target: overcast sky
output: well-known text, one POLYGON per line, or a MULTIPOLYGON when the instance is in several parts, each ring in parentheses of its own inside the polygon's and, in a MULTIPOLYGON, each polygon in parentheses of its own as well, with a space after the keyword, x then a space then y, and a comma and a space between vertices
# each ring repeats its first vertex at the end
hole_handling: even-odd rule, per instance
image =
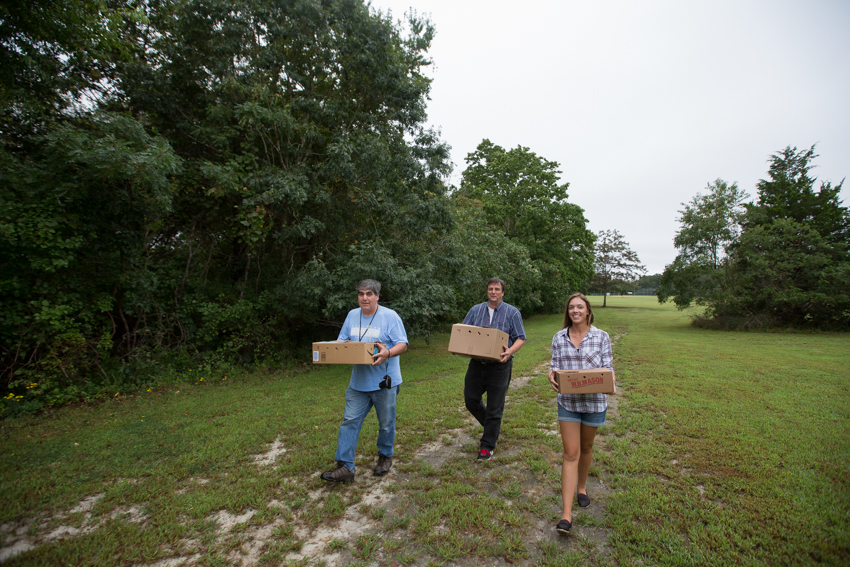
MULTIPOLYGON (((521 145, 562 167, 561 182, 569 182, 569 201, 583 207, 591 231, 618 229, 651 273, 660 273, 677 255, 672 242, 678 227, 678 210, 716 178, 737 183, 755 198, 755 183, 766 176, 768 157, 789 145, 805 149, 817 143, 814 176, 837 185, 850 171, 850 0, 721 0, 701 1, 679 0, 525 0, 373 0, 373 9, 392 9, 395 20, 411 8, 432 20, 438 32, 429 53, 434 62, 429 121, 451 147, 455 170, 450 181, 457 186, 467 157, 485 137, 508 150, 521 145)), ((841 198, 850 206, 850 184, 846 183, 841 198)))

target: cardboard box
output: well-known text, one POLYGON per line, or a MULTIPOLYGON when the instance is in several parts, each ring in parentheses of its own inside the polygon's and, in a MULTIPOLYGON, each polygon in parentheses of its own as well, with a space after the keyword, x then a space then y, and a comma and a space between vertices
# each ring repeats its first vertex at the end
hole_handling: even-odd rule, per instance
POLYGON ((459 324, 454 324, 452 330, 448 351, 455 354, 472 358, 494 361, 499 361, 503 348, 508 346, 509 338, 506 333, 498 329, 459 324))
POLYGON ((312 343, 313 351, 313 364, 372 364, 375 345, 375 343, 386 349, 386 343, 345 341, 326 341, 312 343))
POLYGON ((610 369, 604 368, 598 369, 564 370, 555 371, 560 393, 565 394, 579 394, 598 393, 615 394, 614 374, 610 369))

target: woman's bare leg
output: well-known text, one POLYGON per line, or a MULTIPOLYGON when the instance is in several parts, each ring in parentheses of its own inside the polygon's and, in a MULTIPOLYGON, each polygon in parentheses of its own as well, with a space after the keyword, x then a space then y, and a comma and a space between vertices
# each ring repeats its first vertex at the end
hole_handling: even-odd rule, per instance
POLYGON ((597 429, 596 427, 581 425, 580 432, 580 456, 577 469, 577 493, 587 494, 586 484, 590 469, 593 452, 593 445, 597 429))
POLYGON ((559 421, 563 447, 563 459, 561 480, 562 498, 563 505, 562 518, 572 521, 572 505, 579 475, 579 464, 581 452, 581 423, 559 421))

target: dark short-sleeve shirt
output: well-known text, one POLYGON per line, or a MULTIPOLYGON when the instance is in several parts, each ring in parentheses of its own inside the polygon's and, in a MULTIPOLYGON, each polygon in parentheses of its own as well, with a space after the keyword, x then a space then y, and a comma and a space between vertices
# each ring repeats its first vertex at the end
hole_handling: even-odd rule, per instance
POLYGON ((502 301, 494 310, 493 316, 491 322, 488 307, 488 303, 484 302, 476 305, 471 308, 464 319, 462 324, 499 329, 509 335, 509 348, 518 339, 526 340, 522 319, 520 312, 513 306, 502 301))

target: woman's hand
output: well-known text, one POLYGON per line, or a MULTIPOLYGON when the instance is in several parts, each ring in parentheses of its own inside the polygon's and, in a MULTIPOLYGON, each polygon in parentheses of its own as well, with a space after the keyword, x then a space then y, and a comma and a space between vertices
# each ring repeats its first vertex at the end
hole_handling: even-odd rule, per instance
POLYGON ((558 382, 557 382, 555 370, 550 370, 548 374, 548 377, 550 384, 556 392, 559 392, 558 382))

